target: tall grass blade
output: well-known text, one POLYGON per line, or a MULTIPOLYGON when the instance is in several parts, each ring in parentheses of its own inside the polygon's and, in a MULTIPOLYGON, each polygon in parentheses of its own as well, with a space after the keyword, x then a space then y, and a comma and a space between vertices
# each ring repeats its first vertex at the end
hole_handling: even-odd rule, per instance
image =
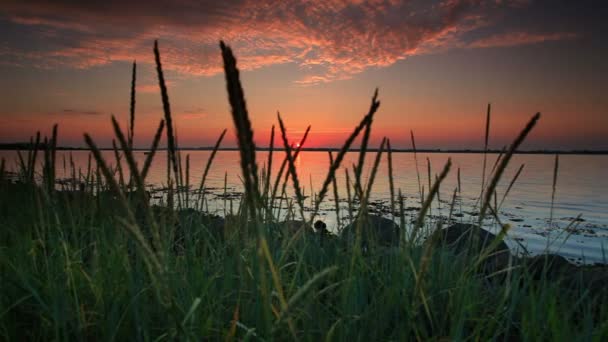
POLYGON ((410 241, 414 242, 417 236, 418 232, 423 226, 426 215, 426 213, 431 205, 435 195, 438 193, 440 184, 441 184, 447 175, 450 169, 452 163, 450 158, 448 160, 439 176, 437 180, 429 190, 428 195, 423 204, 419 212, 417 220, 411 235, 410 241))
MULTIPOLYGON (((154 46, 154 51, 157 75, 161 92, 161 96, 164 114, 164 118, 167 128, 167 135, 168 155, 169 161, 168 168, 172 168, 177 183, 179 181, 177 157, 176 154, 177 147, 175 141, 173 124, 169 99, 168 92, 165 81, 162 67, 158 45, 158 41, 155 41, 154 46)), ((178 188, 179 184, 177 184, 178 188)))
POLYGON ((127 220, 124 226, 130 230, 145 252, 146 257, 143 259, 149 264, 150 270, 154 275, 162 272, 163 268, 152 250, 146 242, 138 226, 135 224, 136 220, 129 206, 126 198, 123 192, 112 175, 112 174, 101 154, 99 149, 89 135, 85 133, 84 136, 85 141, 92 153, 101 172, 106 179, 106 181, 112 192, 119 197, 119 202, 121 205, 127 216, 127 220))
POLYGON ((255 144, 253 138, 253 132, 246 107, 246 103, 243 90, 240 82, 239 71, 236 65, 236 61, 231 48, 225 45, 223 41, 220 41, 220 46, 222 53, 227 88, 229 100, 232 110, 232 118, 237 131, 238 144, 241 158, 241 165, 243 176, 245 182, 246 196, 248 202, 250 215, 255 222, 257 206, 260 200, 260 196, 257 181, 257 166, 255 156, 255 144))
POLYGON ((512 156, 516 150, 521 144, 536 124, 540 117, 540 113, 536 113, 511 145, 502 159, 487 189, 486 190, 485 196, 480 210, 478 224, 481 225, 485 216, 487 209, 491 202, 491 197, 498 183, 512 156))
MULTIPOLYGON (((125 183, 124 182, 124 175, 122 165, 122 159, 119 151, 118 150, 115 140, 113 138, 112 142, 113 150, 115 158, 116 164, 116 168, 118 172, 119 176, 119 186, 123 187, 125 183)), ((74 167, 73 162, 73 160, 71 160, 71 164, 72 168, 74 167)))
POLYGON ((359 151, 359 156, 356 170, 355 179, 356 183, 362 188, 361 175, 364 166, 367 149, 371 132, 371 127, 373 120, 373 113, 366 124, 364 132, 362 138, 362 140, 359 151))
POLYGON ((367 186, 365 196, 365 201, 368 202, 371 195, 371 191, 380 162, 382 154, 383 154, 385 146, 387 139, 383 138, 379 149, 376 155, 376 156, 367 186))
POLYGON ((296 170, 295 163, 291 152, 291 148, 288 141, 286 134, 286 130, 283 122, 281 118, 280 114, 277 113, 278 120, 280 126, 281 134, 288 161, 288 170, 293 182, 294 189, 298 203, 300 207, 300 211, 303 221, 305 221, 304 212, 304 201, 296 170))
MULTIPOLYGON (((264 206, 269 214, 272 212, 271 208, 268 208, 269 202, 269 196, 272 168, 274 145, 275 125, 272 125, 270 138, 269 145, 269 150, 268 154, 267 167, 265 179, 265 185, 263 193, 265 200, 264 206)), ((269 217, 266 218, 269 219, 269 217)))
POLYGON ((200 199, 204 197, 204 186, 211 166, 223 139, 228 129, 224 129, 216 142, 212 151, 207 161, 203 174, 199 188, 199 195, 200 209, 202 209, 202 200, 200 199))
POLYGON ((143 181, 137 168, 137 165, 132 153, 129 149, 128 143, 117 121, 113 115, 112 117, 112 122, 116 137, 117 137, 120 143, 131 173, 135 182, 137 197, 139 197, 139 203, 143 206, 144 212, 147 216, 147 220, 151 226, 151 230, 155 249, 158 255, 158 258, 161 262, 165 260, 159 229, 149 207, 147 195, 145 192, 145 187, 143 181))
MULTIPOLYGON (((337 182, 335 175, 332 179, 333 192, 334 196, 335 204, 336 217, 337 225, 338 229, 339 229, 341 221, 340 220, 340 211, 339 198, 337 182)), ((333 156, 331 151, 328 151, 329 159, 329 164, 332 165, 333 163, 333 156)))
POLYGON ((484 147, 483 160, 482 173, 482 177, 481 182, 482 180, 481 189, 481 193, 480 197, 482 197, 484 192, 485 186, 485 179, 487 159, 487 154, 489 138, 490 121, 491 105, 492 104, 488 103, 487 108, 486 121, 485 132, 484 147))
POLYGON ((349 215, 349 222, 353 222, 353 217, 354 219, 353 212, 354 212, 353 205, 353 199, 351 193, 351 185, 349 173, 348 168, 344 168, 345 174, 345 178, 347 194, 348 211, 349 215))
MULTIPOLYGON (((274 200, 277 194, 278 189, 280 185, 280 182, 283 177, 284 170, 287 166, 288 161, 287 154, 282 162, 275 180, 270 201, 270 207, 272 208, 274 204, 274 200)), ((311 126, 309 125, 299 143, 299 147, 297 147, 293 156, 293 159, 296 160, 307 139, 308 133, 310 132, 311 126)), ((288 174, 286 174, 283 183, 282 189, 280 195, 286 192, 285 191, 288 178, 288 174)))
POLYGON ((335 160, 328 173, 319 192, 319 195, 315 204, 314 210, 311 216, 311 223, 314 219, 314 218, 318 212, 320 204, 324 199, 328 190, 328 188, 332 178, 340 166, 345 154, 348 152, 353 141, 364 127, 369 124, 381 103, 377 100, 378 92, 377 88, 374 93, 368 113, 364 117, 345 142, 342 148, 338 153, 335 160))
POLYGON ((500 203, 497 208, 497 211, 501 208, 503 204, 511 189, 515 183, 522 171, 525 165, 526 164, 522 164, 517 171, 510 183, 502 198, 500 203))
POLYGON ((159 144, 165 124, 164 120, 161 120, 158 128, 155 134, 152 145, 146 158, 141 173, 141 177, 144 183, 151 165, 159 144))
POLYGON ((133 148, 134 133, 135 125, 135 116, 136 94, 136 61, 133 61, 132 70, 131 90, 130 103, 130 121, 128 139, 129 147, 132 151, 133 148))
POLYGON ((415 166, 416 170, 419 193, 421 201, 421 205, 424 201, 424 198, 422 189, 422 185, 421 181, 420 174, 417 157, 417 151, 414 134, 411 130, 410 133, 412 145, 414 156, 415 166))
POLYGON ((390 139, 387 139, 388 164, 388 170, 389 190, 390 198, 391 212, 391 216, 394 217, 395 213, 395 202, 394 179, 393 171, 392 154, 392 150, 390 142, 390 139))
POLYGON ((549 227, 551 228, 553 220, 553 215, 555 199, 556 189, 557 180, 559 165, 559 154, 555 154, 554 168, 553 173, 552 189, 551 200, 550 212, 549 227))

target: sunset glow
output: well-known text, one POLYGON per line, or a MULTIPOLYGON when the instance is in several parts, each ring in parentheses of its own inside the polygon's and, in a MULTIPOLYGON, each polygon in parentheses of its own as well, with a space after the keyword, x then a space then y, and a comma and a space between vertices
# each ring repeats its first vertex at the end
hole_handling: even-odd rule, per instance
POLYGON ((375 120, 370 143, 377 146, 384 135, 390 138, 394 148, 411 148, 409 132, 413 130, 420 148, 466 149, 482 147, 486 104, 493 103, 490 147, 499 148, 508 143, 529 117, 539 111, 544 116, 523 149, 608 149, 607 57, 605 10, 592 7, 590 1, 344 1, 204 1, 167 6, 163 1, 86 3, 8 0, 0 9, 0 60, 2 101, 0 108, 0 143, 26 141, 40 129, 46 135, 54 123, 59 123, 61 146, 83 146, 82 132, 89 132, 104 146, 111 146, 110 114, 114 114, 126 125, 128 116, 131 63, 137 61, 136 146, 146 148, 163 113, 153 63, 152 44, 158 38, 181 147, 211 146, 225 127, 230 131, 223 145, 236 147, 225 89, 218 42, 221 38, 233 47, 240 67, 258 146, 269 146, 270 131, 279 109, 293 138, 302 134, 308 124, 312 125, 307 147, 338 147, 365 113, 374 89, 379 86, 381 106, 375 120))

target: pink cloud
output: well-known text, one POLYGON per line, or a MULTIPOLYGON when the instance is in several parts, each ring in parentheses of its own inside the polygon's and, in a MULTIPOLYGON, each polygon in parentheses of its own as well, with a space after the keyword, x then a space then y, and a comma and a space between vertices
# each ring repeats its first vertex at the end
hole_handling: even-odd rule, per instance
MULTIPOLYGON (((46 51, 34 53, 11 51, 30 60, 32 64, 44 67, 65 66, 79 68, 89 68, 117 62, 129 62, 134 59, 142 63, 153 63, 151 49, 153 39, 159 39, 164 67, 184 75, 208 76, 223 72, 217 45, 221 38, 234 48, 239 58, 239 67, 245 71, 278 64, 293 63, 304 69, 314 67, 314 72, 310 72, 296 83, 303 84, 315 84, 350 78, 369 68, 389 66, 409 56, 462 46, 461 35, 491 23, 483 12, 492 6, 524 6, 526 1, 502 1, 497 5, 495 1, 485 0, 403 1, 393 0, 321 0, 315 1, 239 0, 186 2, 168 4, 163 1, 151 1, 144 6, 131 2, 109 1, 86 5, 60 0, 50 3, 41 0, 36 4, 10 0, 4 10, 15 24, 37 27, 49 27, 66 33, 71 38, 68 46, 64 43, 46 51)), ((469 47, 507 46, 567 38, 561 35, 508 34, 476 41, 469 47)))
POLYGON ((574 33, 562 32, 545 34, 541 33, 515 32, 495 35, 475 41, 467 46, 473 48, 503 47, 507 47, 521 45, 525 45, 551 41, 557 41, 575 39, 579 36, 574 33))
MULTIPOLYGON (((136 92, 138 93, 149 94, 158 94, 160 93, 160 89, 158 83, 146 83, 142 84, 137 84, 136 88, 136 92)), ((174 81, 166 80, 165 83, 168 88, 172 87, 175 83, 174 81)))

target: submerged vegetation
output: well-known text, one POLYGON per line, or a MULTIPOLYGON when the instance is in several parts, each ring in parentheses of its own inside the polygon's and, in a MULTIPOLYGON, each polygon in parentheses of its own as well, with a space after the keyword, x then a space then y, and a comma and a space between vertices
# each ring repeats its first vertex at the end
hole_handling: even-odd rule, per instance
POLYGON ((501 224, 497 212, 519 174, 519 170, 506 192, 499 197, 495 189, 513 154, 541 116, 536 114, 486 175, 485 166, 477 223, 450 226, 460 186, 454 189, 448 220, 429 216, 443 179, 453 170, 449 160, 432 182, 430 161, 427 169, 429 182, 424 186, 417 171, 421 208, 415 222, 405 221, 402 191, 394 188, 390 140, 384 138, 372 163, 366 169, 366 157, 373 120, 380 106, 376 90, 368 111, 338 152, 329 154, 330 168, 320 190, 313 196, 313 209, 305 213, 302 184, 294 161, 303 146, 308 130, 296 148, 289 143, 287 126, 278 114, 280 142, 285 150, 277 175, 271 175, 275 132, 272 128, 269 157, 261 169, 256 158, 254 137, 234 55, 229 47, 221 43, 228 96, 237 135, 245 193, 237 210, 221 218, 203 211, 205 180, 226 131, 220 135, 199 185, 190 183, 189 157, 179 150, 158 45, 154 49, 164 114, 143 165, 137 165, 132 151, 135 132, 135 64, 131 92, 130 121, 126 136, 115 118, 111 118, 116 138, 114 149, 117 162, 112 166, 104 159, 90 134, 84 136, 91 153, 87 170, 77 175, 75 169, 69 186, 58 186, 55 174, 57 125, 51 138, 35 137, 26 153, 19 153, 19 173, 10 175, 3 159, 0 171, 0 336, 7 340, 171 340, 175 339, 274 340, 426 340, 430 339, 481 340, 602 340, 608 337, 607 293, 598 277, 563 263, 556 255, 526 260, 511 255, 502 240, 510 226, 501 224), (327 232, 322 222, 316 222, 320 204, 333 195, 339 213, 336 173, 345 171, 350 223, 337 236, 327 232), (145 187, 146 178, 164 132, 167 140, 166 201, 160 205, 151 203, 145 187), (372 215, 367 210, 374 180, 380 159, 388 157, 392 220, 372 215), (362 139, 357 165, 343 167, 342 160, 360 134, 362 139), (294 188, 295 201, 286 216, 277 212, 288 185, 294 188), (479 228, 485 217, 492 217, 501 232, 495 236, 479 228))

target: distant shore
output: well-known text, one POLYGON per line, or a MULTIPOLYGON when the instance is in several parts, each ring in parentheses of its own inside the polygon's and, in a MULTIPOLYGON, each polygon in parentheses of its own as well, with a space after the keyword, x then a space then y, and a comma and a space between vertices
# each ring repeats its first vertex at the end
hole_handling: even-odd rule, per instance
MULTIPOLYGON (((392 153, 411 153, 415 152, 420 153, 468 153, 475 154, 484 153, 497 154, 502 152, 502 150, 492 149, 485 151, 481 149, 392 149, 392 153)), ((561 154, 584 155, 608 155, 608 150, 524 150, 514 152, 517 154, 561 154)), ((29 150, 32 146, 28 143, 10 143, 6 144, 0 144, 0 150, 29 150)), ((338 152, 341 148, 323 147, 317 148, 302 148, 301 151, 320 152, 338 152)), ((214 148, 210 146, 208 147, 183 147, 177 149, 184 151, 212 151, 214 148)), ((75 151, 88 150, 88 148, 80 147, 56 147, 56 150, 71 151, 75 151)), ((221 151, 239 151, 238 147, 225 147, 217 149, 221 151)), ((269 151, 269 147, 257 147, 256 151, 269 151)), ((145 152, 150 150, 146 148, 134 148, 134 151, 138 151, 145 152)), ((367 148, 367 152, 379 152, 378 148, 367 148)), ((360 152, 359 148, 351 148, 348 152, 360 152)), ((275 151, 284 151, 284 148, 274 148, 275 151)), ((105 147, 100 150, 114 150, 111 148, 105 147)), ((44 149, 42 143, 38 149, 44 149)), ((160 151, 166 150, 166 148, 159 148, 160 151)))

